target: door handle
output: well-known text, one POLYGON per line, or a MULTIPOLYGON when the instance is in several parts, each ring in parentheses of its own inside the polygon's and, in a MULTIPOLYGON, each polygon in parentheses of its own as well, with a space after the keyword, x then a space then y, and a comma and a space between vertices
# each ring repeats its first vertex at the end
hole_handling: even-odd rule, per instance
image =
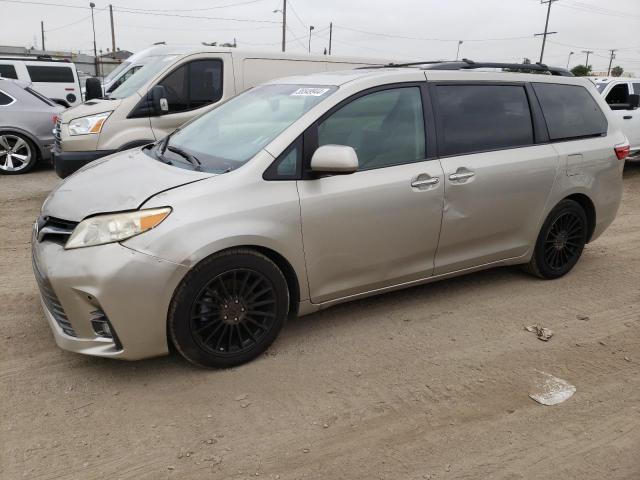
POLYGON ((622 117, 624 118, 622 119, 628 120, 633 118, 633 116, 631 115, 627 115, 622 117))
POLYGON ((475 176, 475 173, 471 171, 467 171, 460 169, 457 172, 450 175, 449 178, 450 181, 462 181, 471 178, 475 176))
POLYGON ((435 185, 439 183, 439 177, 424 177, 425 174, 421 175, 411 183, 411 187, 419 189, 435 185))

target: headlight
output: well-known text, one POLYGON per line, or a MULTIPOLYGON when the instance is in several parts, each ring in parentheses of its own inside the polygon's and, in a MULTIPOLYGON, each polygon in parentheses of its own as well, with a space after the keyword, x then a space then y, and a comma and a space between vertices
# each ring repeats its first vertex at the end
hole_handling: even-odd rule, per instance
POLYGON ((83 220, 74 230, 64 249, 73 249, 122 241, 151 229, 160 224, 172 211, 169 207, 151 209, 115 214, 100 215, 83 220))
POLYGON ((76 135, 95 134, 100 133, 105 122, 111 113, 112 112, 106 112, 98 114, 79 118, 71 120, 69 124, 69 132, 72 136, 76 135))

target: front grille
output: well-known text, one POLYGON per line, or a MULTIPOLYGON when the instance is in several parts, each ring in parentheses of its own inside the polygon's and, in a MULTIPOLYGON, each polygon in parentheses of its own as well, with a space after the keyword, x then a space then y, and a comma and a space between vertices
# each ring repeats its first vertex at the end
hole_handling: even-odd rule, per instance
POLYGON ((55 125, 54 132, 54 137, 55 147, 59 150, 61 150, 61 120, 62 119, 58 118, 55 125))
POLYGON ((42 216, 37 219, 38 228, 37 239, 40 242, 47 240, 55 242, 64 245, 78 224, 79 223, 53 217, 42 216))
POLYGON ((33 258, 32 260, 34 273, 44 304, 64 333, 70 336, 77 337, 76 333, 73 327, 69 321, 64 310, 57 297, 46 275, 41 272, 35 253, 33 253, 33 258))

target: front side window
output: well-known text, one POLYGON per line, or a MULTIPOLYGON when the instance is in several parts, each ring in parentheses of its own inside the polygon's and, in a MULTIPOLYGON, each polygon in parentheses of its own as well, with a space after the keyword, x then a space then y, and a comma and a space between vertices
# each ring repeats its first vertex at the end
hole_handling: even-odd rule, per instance
POLYGON ((549 136, 552 141, 570 140, 576 138, 605 135, 608 127, 605 115, 587 89, 581 86, 546 83, 534 83, 533 85, 543 111, 549 132, 549 136))
POLYGON ((485 85, 436 85, 436 103, 440 125, 438 134, 440 154, 446 156, 526 146, 534 143, 533 126, 525 87, 517 85, 485 85))
MULTIPOLYGON (((201 162, 203 171, 221 172, 234 170, 252 158, 282 132, 312 108, 327 98, 337 89, 333 86, 281 85, 268 84, 256 87, 229 100, 185 125, 171 136, 165 154, 172 155, 171 147, 176 147, 197 158, 201 162)), ((282 165, 280 174, 291 173, 293 157, 282 165)), ((174 155, 170 158, 175 165, 181 161, 177 156, 174 163, 174 155)))
POLYGON ((121 85, 141 68, 141 66, 134 66, 127 71, 123 74, 115 81, 113 83, 109 88, 108 93, 112 92, 113 91, 121 85))
POLYGON ((109 94, 109 98, 116 99, 124 99, 134 94, 153 78, 176 61, 177 55, 165 55, 167 56, 150 57, 149 61, 133 76, 109 94))
POLYGON ((72 68, 68 66, 58 66, 36 65, 27 65, 26 67, 32 82, 37 83, 37 82, 50 83, 74 83, 75 79, 73 73, 72 68))
POLYGON ((18 78, 17 73, 14 66, 12 65, 8 65, 4 64, 6 65, 0 65, 0 77, 5 78, 13 79, 17 79, 18 78))
POLYGON ((169 107, 169 113, 172 113, 195 109, 218 101, 222 96, 222 60, 197 60, 181 66, 164 78, 159 84, 165 88, 169 107))
POLYGON ((13 103, 13 98, 1 91, 0 92, 0 106, 4 106, 13 103))
POLYGON ((640 95, 640 83, 633 83, 634 94, 639 95, 640 95))
POLYGON ((367 170, 394 165, 410 163, 425 159, 425 129, 421 95, 419 87, 403 87, 385 90, 367 94, 352 101, 329 116, 318 127, 318 145, 345 145, 353 147, 358 156, 359 170, 367 170))
POLYGON ((613 86, 610 91, 607 95, 605 100, 609 105, 613 106, 617 104, 628 104, 629 89, 627 83, 620 83, 613 86))

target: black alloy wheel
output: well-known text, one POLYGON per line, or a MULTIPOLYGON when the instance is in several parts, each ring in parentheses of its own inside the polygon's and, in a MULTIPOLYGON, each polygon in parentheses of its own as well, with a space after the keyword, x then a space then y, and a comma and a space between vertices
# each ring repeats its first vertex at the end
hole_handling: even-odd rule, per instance
POLYGON ((526 268, 531 273, 541 278, 550 279, 561 277, 570 271, 580 258, 587 240, 588 230, 588 224, 585 212, 581 205, 572 200, 562 200, 551 212, 547 218, 539 234, 532 259, 526 268))
POLYGON ((289 313, 289 292, 286 279, 276 264, 263 254, 249 249, 233 249, 212 256, 202 261, 189 272, 176 290, 170 308, 168 319, 168 330, 169 338, 178 351, 188 360, 200 366, 220 368, 232 367, 249 361, 265 351, 278 335, 289 313))

